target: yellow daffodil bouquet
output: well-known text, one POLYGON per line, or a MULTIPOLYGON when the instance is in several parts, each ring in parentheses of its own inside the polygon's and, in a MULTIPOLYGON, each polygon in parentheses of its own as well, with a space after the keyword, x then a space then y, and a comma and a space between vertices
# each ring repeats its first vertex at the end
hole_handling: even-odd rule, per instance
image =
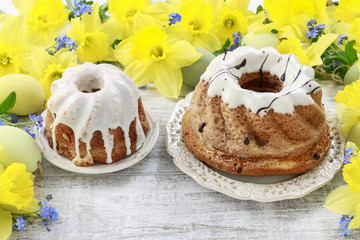
POLYGON ((152 4, 150 0, 110 0, 101 6, 96 2, 84 0, 67 0, 65 5, 59 0, 12 0, 19 13, 18 17, 6 13, 0 16, 0 49, 1 53, 0 76, 15 73, 23 73, 33 76, 43 85, 48 99, 51 95, 50 88, 53 81, 60 78, 66 68, 86 62, 102 63, 107 62, 123 68, 139 87, 152 82, 157 90, 166 97, 178 98, 183 82, 194 87, 210 61, 217 55, 225 51, 232 51, 238 47, 246 45, 258 48, 269 46, 275 47, 282 54, 292 53, 296 55, 302 64, 313 66, 316 71, 318 79, 332 79, 340 83, 349 83, 357 79, 358 68, 356 63, 360 34, 359 30, 360 20, 355 20, 359 10, 358 1, 342 0, 338 6, 327 0, 303 0, 299 1, 281 0, 265 0, 263 6, 259 6, 256 13, 248 10, 250 0, 170 0, 166 2, 159 1, 152 4))

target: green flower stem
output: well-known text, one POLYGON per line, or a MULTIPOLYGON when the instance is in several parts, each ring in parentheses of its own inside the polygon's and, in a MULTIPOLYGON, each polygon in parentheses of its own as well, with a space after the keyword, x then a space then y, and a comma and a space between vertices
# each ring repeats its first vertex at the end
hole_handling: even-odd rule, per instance
POLYGON ((31 121, 21 122, 13 123, 6 118, 2 116, 0 116, 0 117, 5 124, 13 126, 28 125, 34 122, 31 121))
POLYGON ((336 50, 336 47, 335 49, 332 43, 329 47, 334 51, 334 53, 338 55, 343 61, 343 63, 349 65, 349 63, 347 59, 336 50))
POLYGON ((15 216, 19 216, 24 215, 22 216, 27 215, 31 215, 38 214, 38 209, 37 211, 30 213, 10 213, 15 216))

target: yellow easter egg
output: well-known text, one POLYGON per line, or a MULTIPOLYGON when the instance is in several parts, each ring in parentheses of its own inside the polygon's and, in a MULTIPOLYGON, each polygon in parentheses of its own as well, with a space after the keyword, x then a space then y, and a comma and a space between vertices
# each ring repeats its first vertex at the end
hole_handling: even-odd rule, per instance
POLYGON ((31 76, 23 74, 9 74, 0 78, 0 103, 14 90, 16 94, 16 102, 14 107, 7 112, 12 114, 23 115, 27 115, 32 114, 44 109, 45 104, 46 100, 45 91, 43 87, 39 81, 31 76))
POLYGON ((345 85, 348 85, 357 80, 360 78, 360 73, 358 67, 358 62, 355 62, 348 70, 345 75, 344 77, 344 81, 345 85))
POLYGON ((356 144, 358 148, 359 146, 360 148, 360 123, 358 123, 352 127, 348 133, 347 137, 347 141, 350 141, 356 144))
POLYGON ((41 160, 41 152, 37 144, 33 138, 25 131, 16 127, 6 126, 0 126, 0 140, 1 144, 0 155, 0 162, 5 168, 14 162, 22 163, 26 165, 27 171, 34 172, 38 168, 38 164, 41 160))

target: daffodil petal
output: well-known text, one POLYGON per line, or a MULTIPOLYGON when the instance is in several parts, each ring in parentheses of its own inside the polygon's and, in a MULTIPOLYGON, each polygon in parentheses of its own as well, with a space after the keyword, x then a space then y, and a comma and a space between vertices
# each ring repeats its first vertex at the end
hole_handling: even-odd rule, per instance
POLYGON ((121 41, 119 45, 115 48, 115 56, 117 60, 121 63, 125 65, 130 65, 133 61, 134 63, 135 59, 131 54, 130 52, 133 47, 131 43, 130 39, 126 39, 122 41, 121 41))
POLYGON ((243 13, 247 15, 249 14, 248 9, 250 1, 251 0, 227 0, 226 3, 229 7, 233 9, 237 8, 238 9, 243 13))
POLYGON ((93 10, 91 13, 92 14, 83 14, 81 17, 81 22, 86 30, 86 31, 91 32, 98 30, 99 25, 100 27, 101 21, 99 15, 99 5, 96 1, 92 6, 93 10))
POLYGON ((337 104, 336 110, 339 117, 343 124, 341 125, 342 131, 345 137, 347 137, 348 133, 353 126, 360 121, 360 110, 357 109, 353 107, 348 107, 344 105, 344 104, 340 102, 341 103, 337 104))
POLYGON ((133 24, 133 28, 135 32, 140 30, 149 26, 160 26, 161 24, 158 20, 151 16, 147 14, 139 13, 137 13, 134 17, 133 24))
POLYGON ((305 51, 309 59, 309 66, 314 66, 321 65, 322 63, 321 55, 323 54, 326 49, 330 46, 332 42, 336 40, 338 36, 338 34, 333 34, 329 33, 331 34, 326 34, 320 37, 317 42, 313 44, 307 49, 305 51))
POLYGON ((167 41, 170 45, 180 40, 184 40, 190 42, 191 44, 193 40, 193 36, 191 32, 188 28, 184 28, 181 24, 175 24, 168 27, 165 29, 166 33, 168 36, 169 37, 167 41))
POLYGON ((215 33, 211 33, 207 34, 201 34, 194 36, 193 43, 194 46, 203 48, 211 52, 213 52, 219 50, 221 47, 221 43, 219 39, 216 35, 215 33))
POLYGON ((54 54, 55 62, 60 64, 64 67, 71 67, 77 65, 77 55, 75 51, 68 51, 68 49, 63 48, 54 54))
POLYGON ((282 54, 295 54, 301 64, 307 65, 308 63, 308 58, 306 54, 304 52, 301 46, 301 43, 299 39, 293 37, 289 37, 288 39, 281 41, 281 43, 277 46, 277 50, 282 54))
POLYGON ((31 48, 32 54, 33 56, 37 56, 33 58, 33 66, 34 66, 32 75, 36 76, 40 76, 42 72, 46 69, 48 65, 52 63, 52 60, 51 55, 48 54, 44 48, 36 46, 32 46, 31 48))
POLYGON ((28 38, 25 20, 23 15, 21 15, 17 16, 9 17, 5 23, 1 26, 0 35, 2 40, 9 44, 16 45, 27 45, 28 43, 28 38))
POLYGON ((12 230, 12 216, 10 212, 2 209, 0 207, 0 239, 7 239, 11 236, 12 230))
POLYGON ((125 35, 124 34, 124 29, 122 25, 112 16, 110 18, 106 20, 107 21, 100 25, 99 30, 100 32, 104 32, 108 37, 108 45, 110 45, 116 40, 120 40, 124 39, 125 35))
POLYGON ((345 165, 343 169, 343 175, 344 179, 348 184, 351 190, 355 191, 356 192, 360 192, 360 177, 359 172, 360 174, 360 156, 357 156, 351 159, 352 162, 345 165))
POLYGON ((158 1, 154 3, 146 6, 143 11, 143 13, 150 15, 162 21, 163 21, 164 24, 168 23, 169 19, 168 15, 170 15, 168 14, 174 11, 174 10, 172 6, 165 2, 159 1, 158 1))
POLYGON ((37 0, 12 0, 12 2, 14 6, 19 12, 21 14, 28 15, 34 7, 37 0))
POLYGON ((359 109, 360 109, 360 95, 358 94, 360 89, 360 82, 359 80, 345 86, 344 90, 339 90, 334 98, 336 102, 340 102, 344 104, 345 106, 349 107, 353 107, 359 109))
POLYGON ((80 18, 73 18, 72 20, 71 18, 71 23, 70 27, 67 31, 67 35, 71 38, 78 44, 79 44, 81 39, 83 38, 85 31, 84 27, 82 26, 80 18))
POLYGON ((360 227, 360 203, 358 203, 356 207, 356 212, 355 216, 356 214, 355 218, 352 219, 349 225, 349 229, 352 229, 360 227))
POLYGON ((1 208, 5 210, 12 212, 10 213, 21 214, 25 214, 34 213, 38 211, 40 207, 39 206, 39 200, 35 198, 33 198, 29 206, 25 207, 20 208, 22 209, 18 209, 14 206, 8 205, 2 205, 1 208))
POLYGON ((171 49, 167 54, 166 62, 174 69, 183 67, 188 66, 192 64, 199 59, 202 55, 203 54, 196 51, 196 50, 189 42, 185 41, 178 41, 171 46, 171 49))
POLYGON ((347 184, 343 186, 337 188, 329 194, 325 201, 325 207, 334 212, 339 214, 348 215, 354 215, 356 212, 356 206, 359 202, 360 196, 360 192, 353 192, 347 184))
POLYGON ((153 81, 156 88, 161 94, 167 97, 172 98, 176 98, 179 96, 182 85, 183 80, 182 78, 182 74, 180 69, 174 69, 164 62, 161 62, 156 64, 156 73, 155 77, 153 81))
POLYGON ((155 75, 154 70, 154 66, 155 64, 149 61, 140 61, 136 60, 130 64, 125 68, 124 72, 134 81, 137 86, 143 86, 149 83, 154 80, 155 75), (149 74, 149 72, 151 73, 152 72, 154 74, 149 74))

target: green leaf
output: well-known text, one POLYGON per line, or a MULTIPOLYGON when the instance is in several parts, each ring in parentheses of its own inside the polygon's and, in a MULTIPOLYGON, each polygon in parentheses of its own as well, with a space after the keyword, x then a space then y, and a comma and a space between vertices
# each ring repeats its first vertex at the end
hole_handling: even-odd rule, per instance
POLYGON ((111 46, 114 50, 116 47, 122 40, 120 40, 116 39, 111 46))
POLYGON ((71 0, 66 0, 66 8, 72 11, 74 10, 74 8, 72 4, 71 0))
POLYGON ((0 9, 0 14, 6 13, 0 9))
POLYGON ((214 52, 212 53, 216 56, 217 56, 223 53, 230 45, 230 40, 228 37, 226 41, 224 44, 221 49, 214 52))
POLYGON ((68 16, 68 19, 70 22, 73 17, 74 19, 74 11, 71 11, 68 16))
POLYGON ((0 114, 2 114, 6 112, 11 109, 15 105, 16 99, 16 94, 13 90, 13 92, 11 92, 8 96, 0 105, 0 114))
POLYGON ((357 59, 357 53, 355 49, 353 47, 354 43, 355 45, 355 40, 351 40, 353 41, 348 41, 345 46, 345 55, 348 60, 349 64, 349 65, 353 65, 354 63, 357 59))
POLYGON ((268 24, 272 22, 269 18, 266 18, 263 22, 263 24, 268 24))
POLYGON ((278 30, 274 29, 273 30, 272 28, 271 33, 276 34, 278 34, 278 30))
POLYGON ((99 15, 102 23, 110 17, 106 15, 106 13, 108 10, 108 5, 109 4, 105 3, 104 4, 100 6, 99 11, 99 15))
POLYGON ((257 8, 256 13, 257 14, 265 9, 261 6, 263 5, 259 5, 257 8))

